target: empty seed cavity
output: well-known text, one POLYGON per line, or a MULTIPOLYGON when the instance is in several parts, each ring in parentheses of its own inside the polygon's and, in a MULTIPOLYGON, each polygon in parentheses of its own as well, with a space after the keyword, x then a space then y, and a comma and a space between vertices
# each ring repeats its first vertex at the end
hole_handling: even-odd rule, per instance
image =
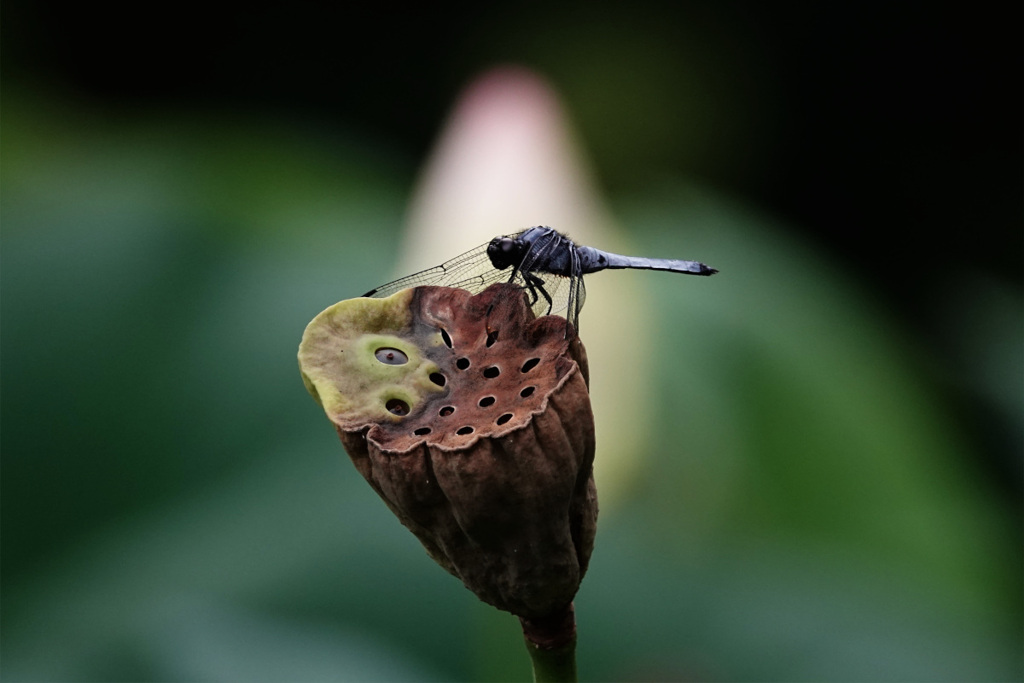
POLYGON ((456 367, 461 370, 465 370, 469 368, 470 362, 468 358, 463 357, 456 360, 456 367))
POLYGON ((483 371, 484 378, 492 379, 498 377, 500 373, 500 369, 496 366, 490 366, 483 371))
POLYGON ((440 328, 440 333, 443 341, 446 346, 453 349, 453 344, 451 339, 448 333, 444 328, 440 328))
POLYGON ((494 404, 496 400, 494 396, 486 396, 481 398, 478 404, 481 407, 487 407, 494 404))
POLYGON ((531 358, 525 362, 521 369, 521 373, 526 373, 533 369, 541 360, 538 358, 531 358))
POLYGON ((464 426, 456 431, 456 435, 466 435, 470 434, 474 431, 473 427, 469 426, 464 426))
POLYGON ((502 425, 508 422, 514 415, 510 413, 506 413, 497 418, 496 423, 498 425, 502 425))
POLYGON ((408 363, 408 356, 403 352, 395 348, 385 347, 376 349, 375 354, 376 359, 382 363, 390 365, 399 365, 408 363))
POLYGON ((533 386, 528 386, 523 389, 520 393, 520 397, 526 398, 534 393, 535 387, 533 386))
POLYGON ((497 341, 498 337, 498 333, 497 329, 492 331, 488 332, 486 340, 486 346, 489 347, 493 345, 497 341))
POLYGON ((413 433, 418 436, 425 436, 431 433, 431 429, 428 427, 423 427, 416 429, 413 433))
POLYGON ((386 409, 393 414, 400 416, 408 415, 409 411, 409 406, 406 402, 396 398, 392 398, 387 401, 385 405, 386 409))
POLYGON ((444 375, 440 373, 430 373, 429 377, 430 381, 439 386, 443 387, 446 383, 446 379, 444 375))

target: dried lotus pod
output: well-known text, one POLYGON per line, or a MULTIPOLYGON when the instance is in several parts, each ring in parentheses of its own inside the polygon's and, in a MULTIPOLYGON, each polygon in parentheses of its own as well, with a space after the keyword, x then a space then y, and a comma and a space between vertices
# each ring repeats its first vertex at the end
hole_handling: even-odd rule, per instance
POLYGON ((356 468, 440 565, 457 577, 482 600, 526 619, 543 619, 568 609, 588 565, 596 528, 597 504, 593 478, 594 428, 587 387, 585 351, 575 334, 566 335, 566 320, 555 316, 535 317, 518 287, 499 283, 475 296, 464 290, 438 287, 409 288, 385 299, 360 298, 341 302, 320 313, 307 327, 299 348, 300 367, 306 386, 334 424, 356 468))

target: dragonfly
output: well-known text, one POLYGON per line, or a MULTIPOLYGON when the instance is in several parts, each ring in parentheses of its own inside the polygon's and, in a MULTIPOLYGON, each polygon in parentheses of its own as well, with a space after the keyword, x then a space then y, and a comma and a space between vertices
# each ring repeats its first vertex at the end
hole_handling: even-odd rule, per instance
POLYGON ((664 271, 703 276, 714 275, 718 270, 696 261, 624 256, 577 244, 564 234, 546 226, 536 226, 514 234, 496 237, 489 242, 431 268, 398 279, 368 291, 363 297, 383 298, 407 288, 419 286, 442 286, 465 289, 476 295, 492 284, 503 281, 517 285, 527 294, 528 303, 537 315, 562 314, 574 329, 578 330, 578 320, 586 295, 583 276, 608 269, 630 269, 664 271))

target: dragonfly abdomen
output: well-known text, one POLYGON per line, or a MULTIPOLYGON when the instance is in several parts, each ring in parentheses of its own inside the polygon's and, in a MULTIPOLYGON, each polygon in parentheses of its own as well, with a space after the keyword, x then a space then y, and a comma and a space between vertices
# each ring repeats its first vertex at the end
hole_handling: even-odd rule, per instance
POLYGON ((718 271, 700 262, 692 261, 625 256, 603 251, 589 247, 577 247, 580 253, 583 274, 590 273, 606 269, 638 269, 663 271, 702 275, 712 275, 718 271))

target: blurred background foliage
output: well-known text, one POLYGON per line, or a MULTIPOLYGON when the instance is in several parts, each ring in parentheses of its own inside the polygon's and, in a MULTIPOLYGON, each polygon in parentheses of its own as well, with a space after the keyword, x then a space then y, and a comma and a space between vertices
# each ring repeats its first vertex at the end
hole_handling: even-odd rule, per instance
MULTIPOLYGON (((484 68, 504 61, 532 67, 559 91, 611 206, 638 253, 699 258, 722 269, 710 287, 651 284, 658 329, 636 337, 656 368, 654 453, 602 517, 595 555, 578 599, 581 676, 590 680, 1020 680, 1022 669, 1022 191, 1020 7, 924 7, 915 3, 499 3, 458 9, 373 9, 305 2, 262 7, 184 3, 158 8, 11 0, 2 9, 2 394, 2 680, 528 680, 529 668, 514 618, 481 604, 428 559, 354 471, 298 376, 294 353, 304 325, 321 309, 391 277, 412 183, 461 88, 484 68)), ((615 314, 594 300, 583 318, 615 314)))

